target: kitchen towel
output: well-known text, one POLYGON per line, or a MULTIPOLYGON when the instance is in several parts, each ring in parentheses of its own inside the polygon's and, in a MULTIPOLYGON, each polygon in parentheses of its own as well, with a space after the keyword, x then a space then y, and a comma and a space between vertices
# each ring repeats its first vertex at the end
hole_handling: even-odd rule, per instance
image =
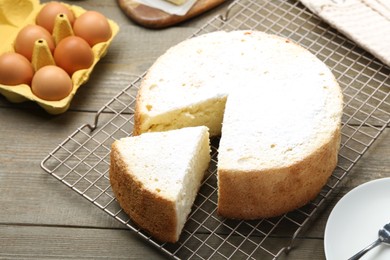
POLYGON ((325 21, 355 42, 361 47, 369 52, 390 67, 390 0, 300 0, 306 7, 325 21))

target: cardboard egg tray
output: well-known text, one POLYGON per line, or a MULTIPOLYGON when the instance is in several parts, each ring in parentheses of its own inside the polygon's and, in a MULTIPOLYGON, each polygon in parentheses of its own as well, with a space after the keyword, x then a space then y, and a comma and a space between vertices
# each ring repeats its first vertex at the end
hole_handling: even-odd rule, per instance
MULTIPOLYGON (((90 68, 77 71, 72 75, 73 88, 70 94, 62 100, 56 101, 49 101, 39 98, 32 93, 30 86, 24 84, 13 86, 4 85, 0 84, 0 93, 6 97, 11 102, 18 103, 26 101, 31 101, 35 102, 50 114, 59 114, 65 112, 69 107, 72 99, 80 86, 87 81, 95 65, 106 53, 108 48, 119 29, 118 24, 107 18, 112 31, 112 36, 108 41, 96 44, 92 48, 94 55, 94 61, 90 68)), ((29 24, 35 24, 35 19, 44 4, 40 4, 39 0, 24 0, 20 1, 6 0, 0 0, 0 35, 4 35, 9 37, 0 42, 0 55, 7 52, 14 52, 14 42, 19 31, 25 26, 29 24)), ((73 12, 76 18, 87 11, 79 6, 64 4, 73 12)), ((39 60, 34 62, 39 63, 39 60)))

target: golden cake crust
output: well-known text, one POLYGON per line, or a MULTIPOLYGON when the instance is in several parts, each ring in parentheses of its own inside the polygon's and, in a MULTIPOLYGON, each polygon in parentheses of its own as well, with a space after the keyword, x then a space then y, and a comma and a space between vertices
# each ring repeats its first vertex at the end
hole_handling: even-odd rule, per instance
POLYGON ((133 222, 146 231, 155 238, 161 241, 174 243, 178 240, 176 226, 177 220, 175 206, 174 202, 167 199, 145 188, 142 183, 137 180, 125 163, 122 158, 114 141, 112 148, 110 157, 111 161, 110 166, 110 180, 113 192, 123 210, 127 213, 133 222))
POLYGON ((326 142, 308 157, 288 167, 281 169, 272 169, 260 171, 240 172, 232 171, 228 169, 218 169, 219 184, 218 189, 218 213, 228 218, 241 219, 253 219, 273 217, 289 212, 303 206, 315 198, 326 183, 337 164, 338 153, 338 149, 340 142, 340 127, 334 133, 331 139, 326 142))
POLYGON ((134 135, 157 130, 166 130, 164 126, 175 127, 178 122, 170 111, 190 111, 185 109, 198 107, 199 114, 187 113, 196 120, 204 115, 200 102, 204 100, 227 95, 226 108, 223 114, 222 134, 218 156, 218 213, 224 217, 242 219, 253 219, 278 216, 305 205, 319 193, 336 166, 340 140, 340 126, 342 111, 342 92, 334 76, 325 64, 304 48, 287 39, 261 32, 249 31, 221 32, 202 35, 188 40, 170 49, 154 63, 146 75, 138 93, 135 115, 134 135), (269 155, 271 149, 263 143, 278 144, 276 149, 282 153, 269 155), (243 97, 243 101, 233 103, 229 102, 235 97, 243 97), (290 118, 299 119, 302 114, 307 117, 306 121, 295 120, 285 120, 290 118), (244 103, 254 103, 253 109, 249 106, 243 111, 244 103), (191 61, 182 60, 188 52, 191 61), (241 149, 243 145, 253 146, 249 149, 241 149), (270 118, 266 116, 261 118, 260 114, 271 114, 270 118), (232 114, 234 119, 226 121, 232 114), (162 115, 166 115, 164 120, 160 120, 162 115), (249 93, 244 96, 236 93, 249 93), (169 98, 165 106, 165 97, 169 98), (161 124, 161 128, 155 127, 161 124))

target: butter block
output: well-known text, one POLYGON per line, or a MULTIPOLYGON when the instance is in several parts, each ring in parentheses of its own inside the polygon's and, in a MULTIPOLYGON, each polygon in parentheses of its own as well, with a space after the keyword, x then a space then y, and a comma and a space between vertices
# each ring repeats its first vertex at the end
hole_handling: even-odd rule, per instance
POLYGON ((177 5, 181 5, 185 3, 187 0, 165 0, 167 1, 177 5))

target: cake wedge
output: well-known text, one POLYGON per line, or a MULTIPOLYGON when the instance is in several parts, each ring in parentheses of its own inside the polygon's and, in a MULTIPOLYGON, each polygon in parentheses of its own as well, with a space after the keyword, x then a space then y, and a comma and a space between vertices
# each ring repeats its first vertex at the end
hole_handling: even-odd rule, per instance
POLYGON ((204 126, 190 127, 170 131, 147 133, 137 136, 123 138, 114 142, 111 150, 110 177, 111 187, 121 207, 129 216, 132 221, 156 239, 163 242, 177 242, 184 226, 204 177, 204 173, 208 168, 210 161, 210 149, 208 128, 204 126))

